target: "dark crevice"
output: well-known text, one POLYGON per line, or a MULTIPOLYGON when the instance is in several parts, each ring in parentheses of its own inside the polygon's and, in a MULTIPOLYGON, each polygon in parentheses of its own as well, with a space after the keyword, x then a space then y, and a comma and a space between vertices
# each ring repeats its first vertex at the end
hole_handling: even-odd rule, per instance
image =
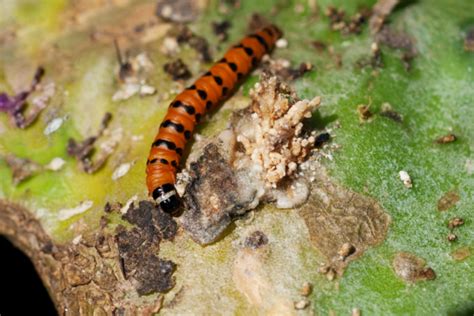
POLYGON ((1 294, 0 315, 57 315, 54 305, 49 295, 29 258, 4 237, 0 235, 0 292, 1 294))

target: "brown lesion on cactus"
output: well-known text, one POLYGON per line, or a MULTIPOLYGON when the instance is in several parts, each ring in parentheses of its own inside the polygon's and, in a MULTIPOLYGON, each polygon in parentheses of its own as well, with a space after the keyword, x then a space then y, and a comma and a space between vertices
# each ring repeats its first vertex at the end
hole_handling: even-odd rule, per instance
POLYGON ((315 164, 317 172, 313 173, 314 180, 312 184, 311 194, 307 203, 299 209, 299 213, 304 219, 308 228, 312 244, 327 258, 327 265, 320 270, 331 279, 337 275, 341 276, 346 266, 353 260, 359 257, 369 248, 378 245, 385 239, 390 221, 390 217, 383 209, 377 201, 365 195, 349 190, 333 181, 327 174, 325 168, 315 160, 310 163, 315 164))

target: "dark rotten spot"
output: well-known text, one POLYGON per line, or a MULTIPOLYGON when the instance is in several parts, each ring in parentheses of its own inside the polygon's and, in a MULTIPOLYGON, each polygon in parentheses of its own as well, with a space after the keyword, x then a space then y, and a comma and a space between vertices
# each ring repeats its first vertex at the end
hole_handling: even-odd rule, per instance
POLYGON ((174 284, 172 274, 176 266, 170 261, 163 260, 156 256, 159 250, 159 244, 162 239, 170 240, 173 239, 177 231, 177 225, 171 216, 160 211, 154 202, 142 201, 137 206, 133 204, 122 218, 137 226, 128 231, 122 226, 117 229, 116 240, 118 248, 120 261, 122 265, 122 270, 126 278, 132 281, 137 291, 141 295, 150 294, 156 292, 165 292, 171 289, 174 284))
POLYGON ((268 238, 263 232, 259 231, 255 231, 249 235, 245 240, 244 245, 246 248, 257 249, 267 244, 268 244, 268 238))
MULTIPOLYGON (((172 76, 173 80, 184 80, 189 79, 192 75, 188 68, 187 67, 181 59, 177 59, 177 60, 173 62, 167 63, 163 66, 164 71, 172 76)), ((130 65, 130 70, 128 71, 132 71, 130 65)))

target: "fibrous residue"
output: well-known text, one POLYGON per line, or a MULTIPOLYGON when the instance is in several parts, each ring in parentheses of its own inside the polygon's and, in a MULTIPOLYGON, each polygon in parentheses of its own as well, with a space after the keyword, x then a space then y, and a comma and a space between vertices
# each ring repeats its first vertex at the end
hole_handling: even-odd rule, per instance
POLYGON ((320 98, 316 97, 312 100, 299 100, 294 91, 274 77, 264 76, 261 82, 257 84, 250 94, 252 99, 251 106, 234 114, 230 128, 224 131, 196 154, 197 158, 190 165, 187 171, 190 177, 183 199, 188 209, 179 220, 195 241, 204 244, 214 241, 236 217, 254 208, 262 201, 275 201, 277 207, 290 208, 303 204, 309 193, 309 189, 304 179, 297 177, 298 165, 305 160, 315 145, 315 135, 304 133, 302 121, 311 116, 311 112, 319 106, 320 98))
POLYGON ((233 165, 241 165, 251 162, 264 169, 261 177, 267 186, 275 188, 282 179, 296 173, 297 165, 306 159, 314 145, 314 135, 303 135, 303 120, 310 117, 312 112, 319 106, 321 101, 320 97, 316 97, 311 100, 299 100, 295 92, 275 77, 264 77, 262 81, 256 84, 250 93, 252 100, 250 107, 250 115, 243 115, 234 122, 234 132, 237 136, 238 145, 243 148, 243 152, 236 152, 236 160, 233 165))
POLYGON ((309 230, 312 243, 328 260, 328 265, 320 271, 327 274, 334 273, 341 275, 346 265, 352 260, 362 255, 365 250, 380 243, 386 236, 390 221, 390 217, 374 199, 349 190, 333 182, 327 175, 324 167, 315 161, 311 164, 316 164, 318 172, 314 174, 316 178, 312 185, 311 195, 308 202, 298 211, 304 219, 309 230))
POLYGON ((432 268, 426 266, 426 262, 422 259, 413 254, 406 252, 401 252, 396 254, 395 258, 393 260, 392 265, 396 275, 405 281, 410 283, 414 283, 419 281, 428 280, 432 280, 436 278, 436 274, 432 268))

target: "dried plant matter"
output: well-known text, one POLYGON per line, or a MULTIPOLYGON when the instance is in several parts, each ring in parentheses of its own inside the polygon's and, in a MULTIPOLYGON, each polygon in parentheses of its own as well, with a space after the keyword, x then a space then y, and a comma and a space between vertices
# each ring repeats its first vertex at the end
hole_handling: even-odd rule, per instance
POLYGON ((0 93, 0 112, 6 112, 10 117, 16 127, 23 129, 31 125, 42 111, 46 108, 50 99, 54 96, 56 90, 54 82, 52 82, 42 85, 41 82, 45 72, 44 68, 38 66, 31 84, 29 88, 20 92, 15 95, 11 96, 5 93, 0 93), (29 111, 26 111, 28 103, 30 106, 29 111))
POLYGON ((238 164, 246 163, 247 158, 262 168, 261 176, 267 186, 276 187, 279 182, 287 176, 294 175, 297 169, 297 164, 302 162, 308 155, 314 145, 314 136, 303 135, 303 119, 311 117, 311 112, 319 106, 321 98, 317 97, 311 100, 299 100, 295 93, 286 85, 278 81, 276 77, 265 78, 250 91, 252 102, 250 107, 252 114, 235 125, 234 131, 237 136, 237 141, 243 145, 245 155, 241 155, 237 160, 238 164))
POLYGON ((91 174, 96 172, 103 166, 122 138, 122 129, 118 128, 114 130, 110 130, 108 127, 112 117, 111 113, 106 113, 103 118, 99 130, 95 136, 91 136, 79 143, 75 139, 71 138, 69 139, 68 144, 67 151, 70 156, 75 157, 78 161, 82 170, 87 173, 91 174), (92 158, 96 150, 96 147, 99 149, 94 160, 92 158), (100 146, 95 146, 99 140, 102 140, 100 146))
POLYGON ((276 78, 263 75, 261 80, 250 93, 252 101, 249 107, 235 113, 230 127, 206 145, 195 161, 191 163, 188 172, 190 178, 184 194, 184 198, 187 210, 180 220, 183 226, 198 243, 205 244, 215 241, 233 220, 237 216, 255 208, 262 201, 275 201, 278 208, 290 208, 300 205, 306 201, 309 191, 306 181, 297 177, 298 165, 306 159, 315 145, 315 135, 303 133, 303 120, 311 116, 311 112, 319 106, 321 98, 317 97, 311 100, 299 100, 295 92, 276 78))

